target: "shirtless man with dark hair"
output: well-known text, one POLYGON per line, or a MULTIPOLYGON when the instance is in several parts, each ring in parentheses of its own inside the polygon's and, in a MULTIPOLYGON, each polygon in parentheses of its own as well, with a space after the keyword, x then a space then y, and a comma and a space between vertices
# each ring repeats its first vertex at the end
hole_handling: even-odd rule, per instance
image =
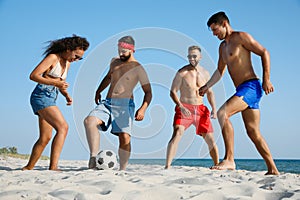
POLYGON ((274 91, 274 87, 270 81, 270 59, 269 52, 249 34, 245 32, 234 31, 230 25, 229 20, 224 12, 218 12, 210 17, 206 25, 212 30, 214 36, 218 37, 222 41, 219 47, 219 53, 218 66, 211 78, 199 91, 200 95, 204 95, 211 87, 221 79, 227 67, 232 80, 236 88, 236 93, 226 101, 222 107, 217 111, 218 118, 222 131, 225 147, 225 155, 223 161, 212 168, 215 169, 235 169, 234 154, 234 131, 231 123, 229 119, 234 114, 241 112, 247 133, 250 138, 255 145, 258 151, 265 161, 268 169, 266 174, 279 174, 279 173, 267 144, 261 134, 259 126, 260 120, 259 102, 262 96, 264 91, 266 95, 274 91), (251 52, 261 57, 263 72, 262 84, 254 71, 251 60, 251 52))

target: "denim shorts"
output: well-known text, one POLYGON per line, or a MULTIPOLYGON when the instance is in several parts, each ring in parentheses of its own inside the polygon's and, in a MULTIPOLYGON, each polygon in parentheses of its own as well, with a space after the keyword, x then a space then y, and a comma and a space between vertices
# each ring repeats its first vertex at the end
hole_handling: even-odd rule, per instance
POLYGON ((55 86, 42 84, 39 83, 35 88, 32 93, 30 99, 30 103, 32 107, 34 114, 38 115, 38 111, 50 106, 56 106, 56 101, 58 94, 58 90, 55 86))
POLYGON ((103 125, 98 127, 100 131, 107 131, 110 125, 112 126, 111 131, 112 134, 117 135, 120 133, 126 133, 130 135, 131 135, 134 115, 135 105, 133 100, 132 99, 112 98, 108 98, 106 99, 101 101, 101 103, 94 108, 89 114, 89 116, 94 116, 104 122, 104 124, 103 125))

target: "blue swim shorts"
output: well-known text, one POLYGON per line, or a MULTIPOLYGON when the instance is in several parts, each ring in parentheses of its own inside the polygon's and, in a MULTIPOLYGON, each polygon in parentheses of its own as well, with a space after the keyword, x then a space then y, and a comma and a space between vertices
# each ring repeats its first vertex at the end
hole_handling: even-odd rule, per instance
POLYGON ((236 88, 236 92, 234 95, 234 96, 243 97, 243 99, 248 105, 250 109, 259 109, 259 103, 261 98, 263 94, 263 91, 261 83, 259 79, 253 79, 246 81, 241 84, 236 88))
POLYGON ((39 83, 35 88, 32 93, 30 99, 30 103, 32 107, 34 114, 38 115, 38 111, 50 106, 56 106, 56 101, 58 94, 58 90, 55 86, 42 84, 39 83))
POLYGON ((89 114, 88 116, 94 116, 104 122, 104 124, 98 127, 100 131, 107 131, 110 125, 112 125, 111 132, 112 134, 117 135, 120 133, 127 133, 131 136, 134 115, 135 107, 135 105, 133 99, 117 98, 108 98, 106 99, 101 101, 101 103, 94 108, 89 114))

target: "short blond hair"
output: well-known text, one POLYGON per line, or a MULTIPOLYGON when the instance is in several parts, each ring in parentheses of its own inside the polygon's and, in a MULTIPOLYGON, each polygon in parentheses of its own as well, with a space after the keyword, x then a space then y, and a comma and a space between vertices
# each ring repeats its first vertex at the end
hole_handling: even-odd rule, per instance
POLYGON ((191 46, 188 48, 188 51, 197 50, 201 53, 201 48, 199 46, 195 45, 191 46))

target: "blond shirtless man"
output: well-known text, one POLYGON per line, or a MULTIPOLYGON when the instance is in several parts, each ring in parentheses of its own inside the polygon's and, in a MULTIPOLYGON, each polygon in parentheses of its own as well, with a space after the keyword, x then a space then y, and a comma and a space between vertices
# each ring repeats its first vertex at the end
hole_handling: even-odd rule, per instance
POLYGON ((96 168, 96 160, 95 158, 99 151, 100 137, 98 130, 102 131, 106 131, 111 124, 111 133, 119 137, 119 148, 118 155, 119 153, 120 170, 125 170, 131 153, 131 142, 130 144, 133 118, 137 121, 140 121, 144 119, 145 112, 151 101, 152 95, 150 83, 147 75, 142 65, 133 57, 135 40, 130 36, 125 36, 118 40, 118 49, 119 57, 112 59, 109 71, 101 82, 95 94, 95 102, 97 105, 84 120, 85 129, 90 151, 90 158, 88 166, 90 168, 96 168), (134 117, 135 105, 133 99, 133 90, 139 82, 144 92, 144 98, 141 106, 136 112, 134 117), (101 101, 101 92, 109 86, 110 84, 106 99, 101 101))
POLYGON ((199 91, 200 95, 204 94, 217 82, 221 79, 227 67, 232 80, 236 88, 236 93, 224 103, 224 104, 218 111, 217 115, 222 131, 225 147, 225 155, 223 161, 212 168, 215 169, 235 169, 234 154, 234 131, 229 118, 236 113, 241 112, 245 127, 248 135, 265 161, 268 169, 267 174, 279 174, 267 144, 261 134, 259 126, 260 120, 259 102, 262 96, 264 91, 266 95, 274 91, 274 87, 270 81, 270 59, 269 52, 250 35, 245 32, 234 31, 230 25, 229 20, 224 12, 218 12, 210 17, 207 24, 215 36, 217 36, 222 41, 219 47, 219 57, 217 69, 205 86, 201 87, 199 91), (261 57, 263 72, 262 84, 255 73, 251 61, 251 52, 252 52, 261 57))
POLYGON ((209 117, 216 118, 216 109, 214 95, 210 88, 207 92, 207 97, 212 109, 211 115, 208 109, 203 103, 203 97, 199 95, 198 89, 205 84, 209 80, 210 76, 207 70, 200 66, 199 62, 201 58, 201 49, 197 46, 191 46, 188 50, 188 58, 190 63, 179 70, 174 79, 171 88, 170 95, 176 106, 173 127, 173 134, 171 139, 168 144, 165 169, 170 168, 173 159, 176 153, 178 144, 185 130, 193 124, 196 128, 196 134, 202 136, 207 144, 209 149, 209 151, 215 165, 219 163, 218 150, 214 140, 212 124, 209 117), (180 91, 180 98, 178 98, 177 92, 180 91))

